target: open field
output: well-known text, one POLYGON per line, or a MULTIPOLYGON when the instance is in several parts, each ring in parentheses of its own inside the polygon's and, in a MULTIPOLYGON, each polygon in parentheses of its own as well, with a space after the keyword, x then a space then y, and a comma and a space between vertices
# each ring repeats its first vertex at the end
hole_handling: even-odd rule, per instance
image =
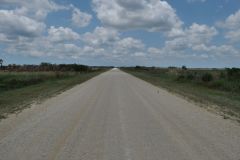
POLYGON ((32 103, 37 103, 43 99, 59 93, 74 86, 74 85, 79 84, 105 71, 104 69, 88 72, 0 72, 0 118, 3 118, 7 116, 7 114, 12 113, 19 111, 27 106, 32 103))
POLYGON ((239 79, 240 71, 237 69, 223 69, 219 70, 215 69, 190 69, 182 68, 184 69, 172 68, 157 68, 135 67, 130 68, 122 68, 122 70, 144 80, 178 94, 183 96, 188 99, 197 102, 201 106, 206 107, 210 110, 218 113, 224 116, 224 118, 230 118, 235 119, 239 121, 240 115, 240 77, 239 79))

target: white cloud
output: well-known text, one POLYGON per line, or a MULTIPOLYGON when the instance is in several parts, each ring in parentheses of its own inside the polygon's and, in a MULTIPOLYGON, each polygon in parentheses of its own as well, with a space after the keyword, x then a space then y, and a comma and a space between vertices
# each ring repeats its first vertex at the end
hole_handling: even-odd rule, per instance
POLYGON ((40 36, 45 29, 45 24, 40 22, 38 22, 30 18, 24 16, 18 15, 13 11, 9 10, 0 10, 0 33, 7 35, 5 36, 11 38, 15 38, 19 36, 30 37, 40 36))
POLYGON ((215 55, 215 57, 224 56, 240 56, 240 54, 238 50, 232 46, 230 45, 218 45, 220 46, 212 45, 208 45, 208 46, 204 44, 199 44, 201 45, 197 45, 192 48, 194 50, 192 51, 205 52, 209 54, 214 57, 215 55))
POLYGON ((213 27, 210 27, 206 25, 200 25, 196 23, 193 23, 189 28, 185 29, 182 35, 174 38, 175 39, 167 40, 165 43, 165 47, 170 48, 172 49, 170 50, 185 50, 185 49, 194 47, 195 45, 204 44, 208 44, 214 36, 218 34, 217 30, 213 27))
POLYGON ((97 56, 101 56, 103 58, 119 60, 126 59, 132 56, 137 56, 139 57, 144 55, 143 53, 145 50, 145 46, 143 42, 141 40, 130 37, 122 38, 121 39, 120 35, 117 30, 109 28, 101 27, 97 27, 93 32, 89 32, 83 35, 82 39, 85 44, 83 51, 85 55, 97 56))
POLYGON ((47 14, 53 11, 57 11, 63 9, 73 9, 71 5, 68 5, 67 7, 56 4, 53 0, 20 0, 22 1, 14 0, 0 0, 1 8, 6 8, 1 10, 0 11, 0 41, 3 45, 2 51, 6 53, 40 57, 46 57, 50 56, 60 58, 73 58, 81 54, 80 39, 80 35, 76 32, 69 28, 65 27, 55 27, 53 26, 46 30, 46 26, 44 23, 44 19, 46 18, 47 14))
POLYGON ((184 36, 187 36, 190 43, 202 43, 200 42, 208 43, 212 38, 218 34, 218 31, 214 28, 216 27, 210 27, 206 25, 200 25, 196 23, 193 23, 185 32, 186 35, 184 36))
POLYGON ((141 40, 135 39, 131 37, 127 37, 127 38, 122 39, 118 41, 114 44, 116 48, 119 48, 120 50, 124 50, 135 49, 133 50, 138 49, 144 49, 145 46, 141 40))
MULTIPOLYGON (((93 0, 93 5, 98 17, 103 24, 103 27, 97 27, 91 32, 84 33, 81 35, 67 27, 58 27, 52 26, 47 29, 44 20, 48 13, 62 9, 68 9, 68 12, 72 12, 71 23, 78 27, 83 27, 88 26, 92 19, 92 15, 83 12, 72 5, 65 7, 57 4, 51 0, 24 0, 20 1, 16 0, 0 0, 1 4, 6 5, 4 10, 0 10, 0 40, 7 53, 41 57, 50 57, 76 59, 87 58, 119 63, 125 63, 126 61, 130 63, 140 62, 139 59, 150 62, 160 59, 171 59, 180 58, 177 60, 185 60, 192 57, 203 59, 225 56, 240 56, 240 50, 230 45, 217 45, 213 44, 212 40, 218 33, 215 27, 193 23, 191 26, 184 28, 183 23, 176 14, 174 9, 165 1, 161 0, 93 0), (151 44, 144 44, 144 40, 133 38, 119 32, 131 29, 142 29, 147 31, 162 32, 165 36, 165 42, 163 47, 152 47, 151 44)), ((240 33, 240 10, 234 14, 230 15, 225 21, 217 25, 227 30, 225 37, 234 41, 239 41, 240 33)))
POLYGON ((165 41, 165 46, 161 48, 156 48, 152 47, 148 48, 148 55, 151 57, 159 58, 160 57, 175 57, 182 58, 193 57, 206 58, 206 56, 210 57, 223 55, 227 53, 229 54, 227 55, 237 55, 237 51, 234 47, 225 45, 219 46, 212 45, 211 42, 212 38, 218 34, 218 31, 214 28, 216 27, 210 27, 206 25, 202 25, 195 23, 193 23, 190 27, 186 28, 181 35, 177 36, 178 37, 171 38, 165 41))
POLYGON ((148 48, 147 52, 152 56, 158 56, 163 54, 162 50, 159 48, 152 47, 148 48))
MULTIPOLYGON (((121 38, 119 33, 115 30, 107 28, 101 27, 97 27, 93 32, 89 32, 81 36, 76 33, 69 28, 59 27, 53 27, 53 26, 48 29, 48 35, 34 38, 35 39, 23 38, 9 42, 4 41, 8 46, 6 50, 7 53, 17 54, 29 56, 40 57, 49 57, 66 58, 77 59, 83 57, 99 58, 105 60, 118 61, 132 57, 145 57, 145 46, 141 40, 135 39, 131 37, 121 38), (78 43, 75 42, 78 41, 78 43)), ((0 34, 0 40, 6 38, 0 34)))
POLYGON ((154 48, 152 47, 147 50, 148 55, 147 53, 149 59, 164 59, 168 58, 173 59, 179 58, 182 60, 190 58, 205 59, 217 59, 221 57, 226 57, 224 58, 231 57, 240 57, 240 51, 234 47, 230 45, 213 45, 209 44, 209 45, 204 44, 200 44, 191 47, 184 50, 175 50, 169 47, 158 48, 154 48))
POLYGON ((4 6, 10 6, 16 8, 20 11, 20 10, 23 12, 19 12, 23 15, 26 16, 26 15, 37 20, 42 20, 46 17, 48 13, 53 11, 57 11, 61 9, 67 9, 68 7, 56 4, 53 0, 0 0, 1 5, 4 6))
POLYGON ((240 40, 240 29, 237 29, 235 30, 228 31, 225 35, 225 38, 229 39, 233 42, 239 42, 240 40))
POLYGON ((22 55, 33 56, 37 57, 50 55, 50 52, 46 52, 51 46, 49 42, 43 38, 39 37, 39 38, 32 39, 31 41, 28 39, 21 39, 17 40, 12 43, 8 43, 8 46, 5 51, 6 52, 10 54, 15 54, 22 55))
POLYGON ((174 9, 165 1, 157 0, 100 0, 93 0, 93 5, 98 17, 105 26, 107 26, 122 30, 135 29, 144 29, 150 31, 160 31, 167 32, 173 30, 171 29, 176 29, 181 28, 182 22, 176 14, 174 9))
POLYGON ((100 27, 96 27, 96 29, 91 33, 92 32, 88 32, 84 34, 82 39, 86 44, 94 46, 108 45, 119 39, 119 33, 115 30, 110 28, 100 27))
POLYGON ((122 39, 121 39, 115 42, 111 48, 113 49, 111 49, 113 53, 114 54, 120 56, 126 56, 135 55, 139 56, 141 52, 142 53, 145 49, 145 46, 141 40, 132 38, 133 37, 127 37, 122 39))
POLYGON ((66 43, 61 42, 57 43, 53 42, 47 37, 39 37, 37 38, 36 38, 31 41, 27 39, 25 39, 19 40, 13 43, 9 43, 7 48, 6 51, 7 52, 13 54, 23 55, 37 57, 55 57, 60 59, 65 58, 71 58, 76 57, 76 56, 81 54, 81 48, 75 44, 64 42, 66 43))
POLYGON ((219 27, 230 29, 236 29, 240 28, 240 10, 237 11, 237 12, 233 14, 228 17, 227 18, 224 22, 218 22, 217 25, 219 27))
POLYGON ((240 26, 240 10, 237 11, 237 12, 233 14, 226 18, 227 19, 223 22, 219 22, 216 24, 218 27, 226 29, 227 31, 225 35, 225 39, 226 38, 232 41, 233 42, 239 42, 240 40, 240 28, 239 30, 240 26))
POLYGON ((88 26, 91 21, 92 17, 91 15, 80 11, 79 9, 75 8, 73 10, 72 17, 72 21, 74 25, 80 27, 84 27, 88 26))
POLYGON ((80 39, 80 38, 79 34, 75 32, 71 29, 69 28, 59 27, 57 28, 53 26, 51 26, 48 30, 48 37, 50 41, 55 42, 73 41, 80 39))
POLYGON ((54 56, 56 56, 60 58, 75 58, 81 55, 81 48, 78 46, 74 44, 69 43, 65 43, 63 44, 59 44, 53 48, 52 47, 51 52, 55 53, 54 54, 54 56))

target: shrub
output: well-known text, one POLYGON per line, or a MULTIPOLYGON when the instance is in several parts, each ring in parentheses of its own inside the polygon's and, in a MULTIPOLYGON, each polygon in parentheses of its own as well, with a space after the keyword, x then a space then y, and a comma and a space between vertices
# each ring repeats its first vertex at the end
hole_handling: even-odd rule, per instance
POLYGON ((188 73, 186 77, 188 80, 191 80, 195 79, 195 75, 191 73, 188 73))
POLYGON ((185 76, 182 74, 181 74, 177 76, 177 81, 180 81, 185 79, 185 76))
POLYGON ((209 85, 210 88, 219 89, 220 90, 224 90, 225 89, 224 86, 224 81, 218 80, 219 81, 215 81, 209 85))
POLYGON ((209 82, 213 80, 213 75, 209 73, 205 73, 201 76, 203 77, 201 78, 203 82, 209 82))
POLYGON ((240 77, 240 69, 238 68, 227 68, 226 71, 227 71, 227 75, 229 79, 233 79, 237 80, 238 79, 239 81, 240 77))
POLYGON ((226 78, 226 76, 225 72, 221 71, 219 77, 222 79, 226 78))

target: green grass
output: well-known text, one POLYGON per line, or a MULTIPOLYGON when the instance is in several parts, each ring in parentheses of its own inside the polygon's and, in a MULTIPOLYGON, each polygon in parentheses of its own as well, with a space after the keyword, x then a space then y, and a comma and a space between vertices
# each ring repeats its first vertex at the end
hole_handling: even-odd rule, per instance
MULTIPOLYGON (((203 82, 197 78, 193 80, 191 76, 190 79, 184 78, 179 80, 179 76, 183 74, 181 70, 181 74, 174 72, 170 72, 172 71, 168 69, 160 70, 147 70, 128 68, 121 69, 122 70, 135 76, 146 81, 156 85, 183 96, 188 99, 197 102, 203 106, 211 107, 216 111, 220 112, 225 116, 235 119, 240 120, 240 96, 239 87, 240 81, 230 81, 226 79, 218 79, 215 77, 213 78, 217 80, 213 80, 210 82, 203 82), (218 84, 217 85, 214 83, 221 83, 220 85, 218 84)), ((214 75, 214 72, 219 72, 221 71, 195 71, 198 74, 202 75, 202 73, 208 72, 214 75)))
POLYGON ((34 102, 40 102, 44 99, 51 96, 55 95, 72 87, 77 84, 79 84, 103 72, 105 70, 100 70, 98 71, 81 73, 73 72, 13 72, 12 73, 8 72, 6 73, 0 72, 0 119, 6 117, 8 114, 13 113, 20 111, 34 102))

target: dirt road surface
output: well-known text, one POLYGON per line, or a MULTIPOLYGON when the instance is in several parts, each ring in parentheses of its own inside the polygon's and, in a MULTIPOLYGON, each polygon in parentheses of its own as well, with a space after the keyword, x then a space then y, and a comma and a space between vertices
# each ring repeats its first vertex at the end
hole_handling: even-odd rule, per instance
POLYGON ((13 115, 8 118, 0 122, 0 159, 3 160, 240 160, 240 127, 236 124, 190 103, 165 91, 125 73, 117 69, 102 74, 55 97, 45 101, 41 104, 37 104, 17 115, 13 115))

